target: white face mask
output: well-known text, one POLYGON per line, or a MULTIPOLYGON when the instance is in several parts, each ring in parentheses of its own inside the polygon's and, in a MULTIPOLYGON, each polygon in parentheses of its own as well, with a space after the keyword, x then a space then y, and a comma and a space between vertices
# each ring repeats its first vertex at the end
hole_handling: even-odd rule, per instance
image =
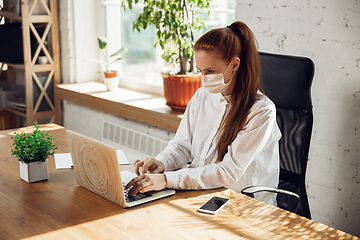
POLYGON ((205 75, 201 75, 202 81, 202 83, 205 89, 206 89, 211 93, 216 93, 225 92, 228 88, 231 82, 234 72, 232 74, 230 79, 226 84, 224 81, 224 75, 228 69, 231 63, 232 62, 230 62, 224 73, 214 74, 205 75))

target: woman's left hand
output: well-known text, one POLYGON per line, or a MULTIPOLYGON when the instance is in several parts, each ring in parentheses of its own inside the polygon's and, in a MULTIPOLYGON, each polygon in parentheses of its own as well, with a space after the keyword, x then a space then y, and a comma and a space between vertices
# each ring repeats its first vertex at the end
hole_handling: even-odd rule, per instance
POLYGON ((165 174, 143 174, 132 179, 125 187, 126 189, 131 188, 128 194, 133 195, 137 194, 138 192, 142 193, 154 190, 158 191, 163 189, 166 188, 167 184, 165 174))

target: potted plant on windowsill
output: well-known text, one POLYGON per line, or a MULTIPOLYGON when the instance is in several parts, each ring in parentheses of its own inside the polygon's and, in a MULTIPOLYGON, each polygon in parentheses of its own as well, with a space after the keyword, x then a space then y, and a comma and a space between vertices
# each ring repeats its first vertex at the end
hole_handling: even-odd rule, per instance
MULTIPOLYGON (((165 52, 162 56, 167 62, 179 66, 174 70, 162 72, 164 84, 164 94, 168 105, 172 108, 176 109, 181 108, 185 108, 193 94, 201 85, 201 78, 195 69, 194 64, 194 55, 193 46, 195 42, 194 36, 195 32, 201 29, 204 25, 203 19, 202 15, 197 12, 201 9, 207 9, 210 4, 210 0, 159 0, 155 1, 145 0, 144 3, 143 13, 133 23, 133 30, 137 30, 146 29, 148 25, 153 24, 157 30, 157 42, 154 43, 154 46, 159 45, 165 52)), ((126 8, 132 9, 133 5, 139 2, 139 0, 122 0, 122 6, 126 11, 126 8)))
POLYGON ((29 183, 45 180, 49 178, 48 169, 48 160, 49 156, 54 154, 55 150, 57 149, 56 145, 52 144, 52 140, 54 139, 53 135, 49 135, 49 132, 44 130, 39 130, 39 125, 35 122, 34 124, 35 128, 32 134, 18 133, 14 132, 15 136, 11 137, 13 140, 14 149, 11 150, 13 156, 14 154, 20 162, 20 175, 23 180, 29 183))
POLYGON ((122 60, 121 56, 125 54, 128 50, 126 47, 120 49, 114 53, 110 55, 109 54, 106 48, 107 44, 107 39, 103 37, 98 37, 98 44, 102 54, 101 59, 101 60, 96 59, 92 59, 92 61, 94 61, 100 64, 104 73, 105 77, 105 84, 107 88, 108 92, 109 91, 115 90, 118 86, 119 81, 118 72, 114 70, 110 70, 110 65, 122 60))

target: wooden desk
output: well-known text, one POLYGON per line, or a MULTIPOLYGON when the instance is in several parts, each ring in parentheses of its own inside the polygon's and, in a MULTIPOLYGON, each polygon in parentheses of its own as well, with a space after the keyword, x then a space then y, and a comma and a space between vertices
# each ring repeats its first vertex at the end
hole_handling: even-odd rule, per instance
POLYGON ((176 131, 183 115, 183 111, 170 109, 166 104, 164 97, 155 95, 154 94, 144 93, 120 87, 116 90, 110 92, 106 90, 106 86, 102 83, 93 81, 95 82, 91 82, 72 84, 63 84, 55 86, 55 94, 56 122, 62 126, 62 112, 61 101, 64 100, 101 111, 126 118, 172 131, 176 131))
MULTIPOLYGON (((0 239, 138 239, 262 239, 359 239, 346 233, 286 211, 224 188, 220 189, 201 191, 179 191, 173 196, 128 209, 124 209, 78 186, 75 181, 74 172, 70 169, 56 170, 53 156, 49 160, 49 179, 42 182, 29 184, 19 178, 19 165, 15 157, 11 156, 12 142, 10 138, 14 130, 0 131, 0 239), (197 208, 213 195, 229 197, 231 201, 225 208, 216 215, 209 215, 196 212, 197 208)), ((63 153, 69 151, 65 133, 65 129, 55 124, 48 124, 41 127, 49 130, 55 137, 54 143, 59 147, 57 153, 63 153)), ((19 130, 33 131, 28 127, 19 130)))

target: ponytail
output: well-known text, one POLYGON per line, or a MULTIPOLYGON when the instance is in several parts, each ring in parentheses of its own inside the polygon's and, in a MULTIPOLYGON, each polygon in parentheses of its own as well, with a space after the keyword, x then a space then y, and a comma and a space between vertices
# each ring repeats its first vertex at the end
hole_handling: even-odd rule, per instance
POLYGON ((221 58, 229 62, 236 57, 240 58, 240 66, 237 71, 235 85, 231 94, 230 104, 231 108, 223 119, 217 133, 217 150, 218 154, 216 162, 221 162, 227 152, 228 147, 235 139, 240 131, 244 130, 250 110, 257 99, 257 91, 262 90, 261 77, 261 65, 258 51, 257 50, 257 42, 252 32, 245 23, 238 21, 224 28, 213 29, 202 36, 196 43, 194 47, 195 51, 203 50, 208 51, 216 51, 221 58))

